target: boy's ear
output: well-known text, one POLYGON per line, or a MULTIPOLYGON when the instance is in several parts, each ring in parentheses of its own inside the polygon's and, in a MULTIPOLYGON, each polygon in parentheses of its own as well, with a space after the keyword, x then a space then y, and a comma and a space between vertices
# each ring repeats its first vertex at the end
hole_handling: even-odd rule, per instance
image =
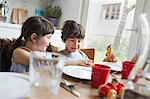
POLYGON ((30 38, 33 43, 36 43, 38 37, 36 33, 33 33, 30 38))
POLYGON ((65 41, 61 35, 61 37, 62 40, 65 44, 65 41))
POLYGON ((62 41, 65 43, 65 42, 64 38, 62 41))

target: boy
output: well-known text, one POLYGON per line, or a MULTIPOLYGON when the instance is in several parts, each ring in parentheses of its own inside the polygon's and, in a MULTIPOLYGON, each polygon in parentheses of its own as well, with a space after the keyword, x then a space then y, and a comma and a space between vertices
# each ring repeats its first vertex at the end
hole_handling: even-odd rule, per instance
POLYGON ((62 54, 66 56, 67 56, 67 60, 69 60, 72 62, 68 62, 65 64, 70 65, 79 65, 86 66, 90 64, 88 63, 92 61, 90 60, 89 60, 86 54, 80 50, 79 51, 81 41, 84 39, 85 35, 85 31, 82 25, 79 24, 72 20, 68 20, 64 22, 64 25, 62 29, 62 37, 61 35, 62 40, 65 44, 65 49, 59 52, 62 54))

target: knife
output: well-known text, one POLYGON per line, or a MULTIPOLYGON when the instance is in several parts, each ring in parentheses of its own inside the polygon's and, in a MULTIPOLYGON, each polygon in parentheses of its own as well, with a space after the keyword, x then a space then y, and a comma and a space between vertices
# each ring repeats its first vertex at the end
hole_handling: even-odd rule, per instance
POLYGON ((65 80, 61 82, 60 85, 62 87, 73 94, 74 95, 78 97, 80 96, 80 93, 77 91, 76 91, 74 86, 65 80))

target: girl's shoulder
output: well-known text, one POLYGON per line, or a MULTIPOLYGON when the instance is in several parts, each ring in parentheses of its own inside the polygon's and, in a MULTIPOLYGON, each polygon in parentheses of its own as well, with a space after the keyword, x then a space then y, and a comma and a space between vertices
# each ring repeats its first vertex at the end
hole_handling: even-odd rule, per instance
POLYGON ((25 53, 26 54, 32 52, 30 50, 25 48, 26 47, 20 47, 16 48, 13 52, 13 54, 24 54, 25 53))
POLYGON ((16 63, 17 65, 17 63, 24 64, 28 64, 29 61, 30 51, 28 51, 20 47, 17 48, 13 51, 12 58, 15 64, 16 63))

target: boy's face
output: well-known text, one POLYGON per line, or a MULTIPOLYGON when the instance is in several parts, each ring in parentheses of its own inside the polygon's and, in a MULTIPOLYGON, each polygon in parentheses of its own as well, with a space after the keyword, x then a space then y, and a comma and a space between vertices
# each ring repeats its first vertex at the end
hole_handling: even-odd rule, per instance
POLYGON ((68 38, 65 42, 66 49, 70 52, 74 52, 78 49, 79 49, 81 39, 75 38, 68 38))

